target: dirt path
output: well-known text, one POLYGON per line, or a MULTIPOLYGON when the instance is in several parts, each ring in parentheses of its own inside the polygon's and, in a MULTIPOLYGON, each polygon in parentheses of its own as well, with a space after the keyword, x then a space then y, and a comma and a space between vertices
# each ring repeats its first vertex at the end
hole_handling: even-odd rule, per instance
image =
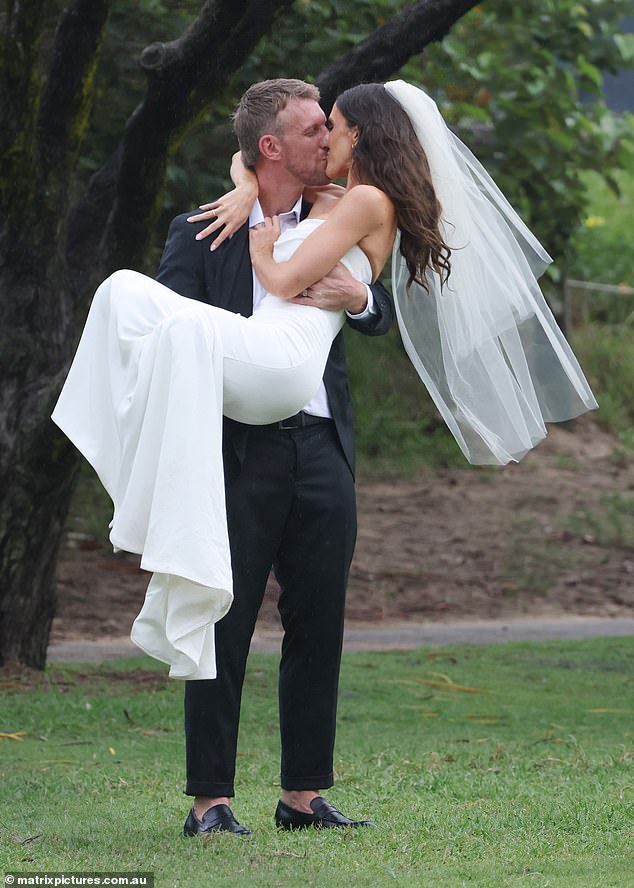
MULTIPOLYGON (((395 624, 558 617, 565 615, 613 617, 634 617, 634 457, 624 455, 612 439, 586 418, 568 427, 555 427, 546 441, 521 463, 501 470, 468 468, 442 471, 407 481, 358 481, 359 534, 348 594, 348 629, 395 624)), ((130 555, 105 553, 90 540, 69 540, 58 569, 59 606, 51 643, 84 639, 113 639, 126 636, 142 601, 148 578, 130 555)), ((261 635, 276 631, 275 582, 271 581, 257 627, 261 635)))

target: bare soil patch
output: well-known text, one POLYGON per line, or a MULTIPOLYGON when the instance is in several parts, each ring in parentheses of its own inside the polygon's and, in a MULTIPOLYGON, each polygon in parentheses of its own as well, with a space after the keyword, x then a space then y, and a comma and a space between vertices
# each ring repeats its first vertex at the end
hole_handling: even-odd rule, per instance
MULTIPOLYGON (((574 615, 631 616, 634 612, 634 460, 588 417, 573 423, 552 428, 547 440, 519 464, 499 469, 471 468, 444 470, 407 480, 358 480, 359 532, 348 592, 348 622, 384 622, 477 619, 574 615)), ((88 538, 66 542, 58 567, 58 611, 50 641, 126 636, 143 599, 149 575, 139 570, 137 557, 106 552, 88 538)), ((271 579, 259 620, 262 629, 278 626, 275 580, 271 579)))

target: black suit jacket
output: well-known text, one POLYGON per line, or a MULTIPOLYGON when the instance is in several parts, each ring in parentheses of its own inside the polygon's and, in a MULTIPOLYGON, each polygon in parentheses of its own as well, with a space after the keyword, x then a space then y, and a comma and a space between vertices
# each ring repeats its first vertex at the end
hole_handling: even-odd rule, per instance
MULTIPOLYGON (((175 217, 171 223, 156 279, 179 294, 247 316, 253 312, 253 282, 248 239, 247 223, 215 251, 209 251, 210 237, 196 242, 195 235, 205 227, 206 223, 190 223, 186 222, 189 213, 175 217)), ((324 374, 324 382, 339 439, 348 464, 354 474, 354 437, 350 394, 348 383, 343 334, 341 331, 333 342, 324 374)), ((349 325, 367 335, 380 335, 387 332, 393 321, 393 304, 390 296, 381 284, 372 286, 376 312, 370 320, 360 321, 348 319, 349 325)), ((240 462, 246 446, 249 426, 225 419, 224 430, 225 463, 230 449, 240 462)))

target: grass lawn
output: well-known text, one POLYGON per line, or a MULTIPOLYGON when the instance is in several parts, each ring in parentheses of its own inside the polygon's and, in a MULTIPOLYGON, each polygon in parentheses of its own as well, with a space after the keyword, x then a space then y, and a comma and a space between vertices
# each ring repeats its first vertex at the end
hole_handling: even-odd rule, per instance
POLYGON ((234 808, 239 819, 254 831, 249 839, 218 835, 208 840, 185 839, 180 835, 189 804, 183 794, 182 686, 146 660, 128 661, 102 667, 52 667, 35 683, 4 681, 1 731, 22 737, 0 739, 0 871, 154 871, 157 886, 195 886, 360 888, 364 886, 492 886, 619 888, 634 886, 634 638, 345 655, 342 673, 335 787, 328 795, 344 812, 376 820, 377 829, 290 833, 276 832, 271 820, 277 797, 278 745, 276 707, 276 656, 255 655, 250 662, 238 762, 240 792, 234 808))

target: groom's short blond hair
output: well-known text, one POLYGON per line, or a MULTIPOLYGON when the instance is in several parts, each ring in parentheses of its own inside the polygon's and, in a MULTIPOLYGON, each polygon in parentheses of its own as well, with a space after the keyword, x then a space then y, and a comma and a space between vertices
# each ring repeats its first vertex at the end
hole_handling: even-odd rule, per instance
POLYGON ((260 157, 259 140, 265 134, 279 135, 277 116, 286 106, 291 99, 311 99, 318 102, 320 97, 318 87, 300 80, 279 78, 258 82, 249 87, 240 100, 233 116, 233 127, 238 140, 244 165, 252 168, 260 157))

